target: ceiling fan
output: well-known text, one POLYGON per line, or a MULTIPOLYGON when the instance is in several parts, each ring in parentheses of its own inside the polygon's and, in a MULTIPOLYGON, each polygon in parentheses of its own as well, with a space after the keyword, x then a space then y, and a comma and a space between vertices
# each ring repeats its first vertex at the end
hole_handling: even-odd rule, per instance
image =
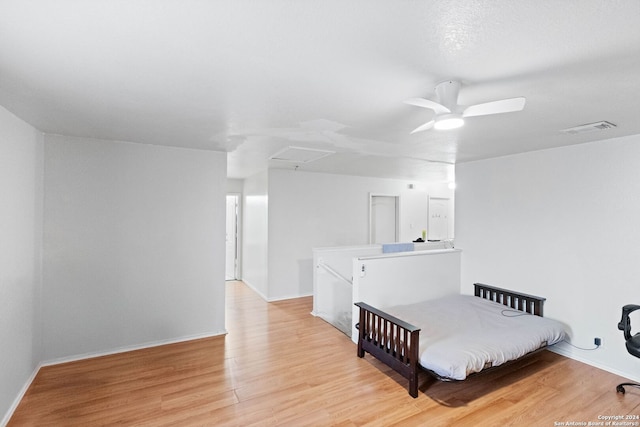
POLYGON ((458 105, 457 102, 460 86, 460 82, 451 80, 447 80, 438 84, 435 89, 437 101, 421 98, 412 98, 405 101, 405 103, 412 105, 430 109, 434 111, 435 115, 434 119, 413 130, 411 134, 433 128, 440 130, 451 129, 461 127, 464 123, 464 118, 469 117, 504 113, 520 111, 524 108, 526 99, 524 97, 520 97, 505 99, 468 106, 458 105))

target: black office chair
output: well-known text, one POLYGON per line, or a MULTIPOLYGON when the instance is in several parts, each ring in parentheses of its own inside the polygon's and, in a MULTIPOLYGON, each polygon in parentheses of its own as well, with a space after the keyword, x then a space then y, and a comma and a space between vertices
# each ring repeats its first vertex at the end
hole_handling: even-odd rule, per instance
MULTIPOLYGON (((631 337, 631 324, 629 314, 640 309, 640 305, 625 305, 622 309, 622 316, 621 320, 618 324, 618 329, 624 331, 624 335, 626 342, 626 347, 629 353, 634 356, 640 358, 640 333, 637 333, 631 337)), ((636 383, 622 383, 617 386, 616 391, 624 394, 625 392, 624 386, 631 386, 640 388, 640 384, 636 383)))

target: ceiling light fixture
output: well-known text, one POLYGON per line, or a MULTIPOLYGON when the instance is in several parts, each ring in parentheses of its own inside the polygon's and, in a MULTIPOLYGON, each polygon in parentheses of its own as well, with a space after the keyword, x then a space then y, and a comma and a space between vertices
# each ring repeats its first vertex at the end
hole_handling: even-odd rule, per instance
POLYGON ((458 128, 464 125, 464 118, 468 117, 481 116, 514 112, 523 110, 526 100, 524 97, 520 97, 504 99, 476 104, 468 106, 458 104, 458 95, 461 82, 450 80, 439 83, 436 87, 435 92, 436 96, 435 100, 420 98, 412 98, 405 101, 405 103, 416 106, 433 110, 435 114, 434 119, 420 126, 412 131, 411 134, 433 128, 441 130, 445 130, 458 128))
POLYGON ((460 114, 442 114, 435 119, 434 128, 438 130, 447 130, 459 128, 464 125, 464 120, 460 114))

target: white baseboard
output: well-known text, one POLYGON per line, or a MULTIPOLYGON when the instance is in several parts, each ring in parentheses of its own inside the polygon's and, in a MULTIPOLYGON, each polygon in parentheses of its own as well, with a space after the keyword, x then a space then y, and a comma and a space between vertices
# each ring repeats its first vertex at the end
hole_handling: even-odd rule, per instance
POLYGON ((249 282, 245 280, 242 280, 242 282, 246 285, 253 291, 257 294, 264 300, 268 302, 268 299, 266 295, 265 295, 253 285, 249 282))
POLYGON ((21 389, 6 413, 0 422, 0 427, 5 427, 8 423, 13 414, 27 391, 31 385, 36 376, 42 366, 43 366, 40 362, 36 367, 21 389))
POLYGON ((270 298, 265 295, 249 282, 245 280, 241 281, 246 285, 263 299, 267 302, 273 302, 310 296, 313 296, 313 292, 302 294, 287 295, 273 298, 270 298))
POLYGON ((294 295, 284 296, 273 298, 268 299, 267 301, 270 302, 282 301, 284 300, 300 298, 304 297, 313 296, 313 293, 308 293, 304 294, 300 294, 294 295))
POLYGON ((227 334, 227 330, 219 332, 203 334, 199 334, 164 340, 149 342, 137 345, 127 346, 117 348, 103 351, 86 353, 82 354, 63 357, 45 361, 41 363, 41 366, 49 366, 76 361, 116 354, 143 349, 155 347, 164 345, 177 343, 223 335, 227 334))

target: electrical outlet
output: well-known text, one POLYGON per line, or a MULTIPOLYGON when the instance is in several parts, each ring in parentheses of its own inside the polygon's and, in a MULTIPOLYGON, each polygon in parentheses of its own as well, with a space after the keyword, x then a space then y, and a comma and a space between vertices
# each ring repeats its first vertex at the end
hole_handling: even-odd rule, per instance
POLYGON ((594 339, 594 345, 599 346, 603 345, 602 344, 602 342, 601 338, 597 337, 595 338, 594 339))

